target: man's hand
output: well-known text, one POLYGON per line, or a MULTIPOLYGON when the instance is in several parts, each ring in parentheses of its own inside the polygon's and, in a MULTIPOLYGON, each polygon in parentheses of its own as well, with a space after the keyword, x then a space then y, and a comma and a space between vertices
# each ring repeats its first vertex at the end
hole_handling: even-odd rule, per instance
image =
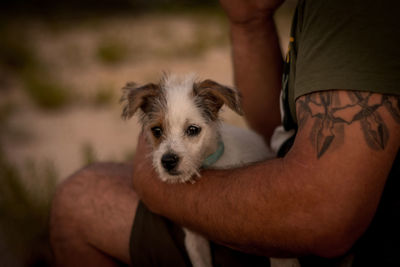
POLYGON ((152 168, 149 156, 151 152, 151 148, 147 142, 145 136, 142 132, 139 136, 135 153, 133 161, 133 184, 136 192, 140 195, 141 195, 141 185, 144 180, 145 182, 145 177, 146 175, 152 168))
POLYGON ((220 0, 221 5, 232 23, 241 24, 245 24, 252 21, 258 20, 262 20, 265 18, 272 17, 274 12, 285 0, 220 0))
POLYGON ((165 185, 161 180, 157 178, 157 175, 153 168, 151 161, 151 154, 152 150, 146 139, 144 134, 142 132, 138 138, 138 142, 133 162, 133 184, 135 192, 139 195, 140 199, 149 207, 152 207, 151 199, 158 196, 158 195, 162 194, 162 190, 165 185))

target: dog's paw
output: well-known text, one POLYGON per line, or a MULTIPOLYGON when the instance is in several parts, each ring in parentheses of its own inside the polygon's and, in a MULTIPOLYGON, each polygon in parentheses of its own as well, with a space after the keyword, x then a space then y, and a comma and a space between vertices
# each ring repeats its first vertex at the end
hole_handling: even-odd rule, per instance
POLYGON ((196 178, 192 178, 187 181, 186 182, 186 183, 195 184, 197 180, 196 178))

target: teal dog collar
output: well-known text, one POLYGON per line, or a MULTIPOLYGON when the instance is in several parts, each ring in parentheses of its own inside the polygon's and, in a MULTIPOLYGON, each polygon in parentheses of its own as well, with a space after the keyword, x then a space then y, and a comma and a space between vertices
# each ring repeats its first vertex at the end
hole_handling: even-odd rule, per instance
POLYGON ((224 151, 224 144, 221 140, 218 142, 218 146, 216 151, 212 154, 207 157, 203 162, 202 167, 205 168, 212 166, 215 162, 217 162, 222 155, 223 155, 224 151))

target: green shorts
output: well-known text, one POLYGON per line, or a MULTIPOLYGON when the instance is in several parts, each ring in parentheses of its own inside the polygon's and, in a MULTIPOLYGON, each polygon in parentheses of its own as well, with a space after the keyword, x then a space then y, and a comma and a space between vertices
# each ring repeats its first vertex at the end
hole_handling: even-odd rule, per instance
MULTIPOLYGON (((147 267, 165 267, 169 266, 180 267, 187 267, 192 266, 185 250, 184 243, 184 233, 181 227, 163 217, 150 212, 142 202, 139 202, 131 233, 130 242, 130 253, 132 266, 147 267)), ((242 267, 246 266, 257 267, 270 267, 269 258, 244 253, 210 242, 213 266, 242 267)))

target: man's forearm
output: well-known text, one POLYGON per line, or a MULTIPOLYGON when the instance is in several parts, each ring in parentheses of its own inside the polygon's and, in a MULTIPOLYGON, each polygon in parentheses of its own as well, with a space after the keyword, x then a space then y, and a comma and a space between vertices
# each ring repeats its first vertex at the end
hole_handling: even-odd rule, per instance
MULTIPOLYGON (((294 181, 288 181, 296 177, 288 175, 284 168, 284 160, 276 159, 268 162, 234 170, 225 170, 221 171, 211 170, 204 171, 201 179, 193 185, 189 184, 178 184, 168 185, 168 189, 161 184, 149 186, 156 190, 161 189, 158 193, 153 191, 150 193, 160 195, 164 203, 152 203, 151 198, 143 194, 143 200, 152 210, 163 215, 180 224, 200 232, 210 239, 237 249, 260 254, 278 256, 286 256, 308 254, 310 249, 306 245, 312 242, 305 237, 313 237, 308 233, 311 222, 300 206, 306 203, 292 203, 293 199, 303 199, 299 194, 307 194, 307 190, 300 190, 294 181), (268 169, 268 177, 264 176, 268 169)), ((151 183, 162 183, 152 176, 157 175, 147 172, 148 177, 140 180, 151 183)))
MULTIPOLYGON (((294 254, 307 254, 307 247, 285 247, 285 243, 280 243, 285 235, 295 237, 297 227, 289 221, 289 214, 285 215, 290 209, 286 206, 292 204, 280 202, 280 212, 275 211, 276 206, 265 205, 265 201, 273 202, 278 196, 273 196, 274 192, 281 191, 276 189, 277 184, 268 188, 265 183, 265 178, 263 174, 265 166, 260 165, 250 167, 254 177, 243 179, 245 173, 249 172, 248 168, 235 170, 213 171, 205 171, 203 177, 195 186, 179 185, 175 188, 177 193, 184 193, 180 199, 167 197, 165 201, 171 201, 168 206, 176 206, 175 210, 161 211, 170 216, 172 220, 177 221, 190 228, 200 232, 210 239, 228 246, 238 249, 254 253, 284 256, 290 256, 290 251, 294 254), (180 201, 187 202, 180 206, 180 201), (270 207, 270 210, 265 210, 266 206, 270 207), (267 232, 269 238, 264 238, 267 232), (293 230, 292 234, 289 229, 293 230)), ((277 177, 282 161, 274 160, 267 169, 277 173, 271 173, 271 177, 277 177)), ((285 199, 281 194, 280 199, 285 199)))
POLYGON ((281 86, 282 64, 282 56, 275 25, 271 13, 270 17, 266 17, 252 20, 244 23, 231 23, 231 33, 235 83, 243 95, 243 106, 248 124, 268 141, 275 127, 280 123, 279 104, 279 97, 281 86))
MULTIPOLYGON (((134 183, 136 191, 147 206, 154 212, 162 215, 179 224, 199 232, 213 241, 241 250, 269 256, 297 256, 311 254, 329 257, 340 256, 348 250, 367 227, 375 211, 390 165, 397 150, 393 149, 384 158, 382 153, 378 158, 381 164, 387 164, 381 168, 370 168, 365 172, 365 166, 360 167, 365 159, 368 149, 359 149, 359 145, 356 141, 351 149, 345 148, 341 151, 324 156, 323 160, 307 156, 313 153, 313 147, 301 145, 297 150, 293 148, 285 158, 271 160, 242 168, 226 170, 206 170, 202 172, 202 178, 194 184, 166 184, 159 180, 149 161, 141 161, 134 166, 134 183), (340 162, 339 166, 331 162, 340 162), (350 165, 345 163, 355 161, 350 165)), ((300 139, 300 144, 309 140, 308 136, 303 135, 300 139)))

